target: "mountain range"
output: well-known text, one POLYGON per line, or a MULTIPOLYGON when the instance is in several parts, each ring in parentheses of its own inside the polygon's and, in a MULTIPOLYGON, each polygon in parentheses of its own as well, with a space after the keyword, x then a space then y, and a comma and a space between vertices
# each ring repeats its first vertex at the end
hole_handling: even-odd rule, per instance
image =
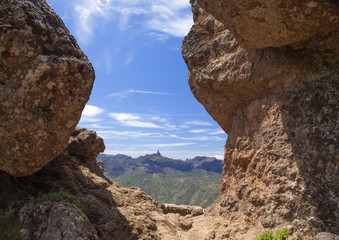
POLYGON ((122 154, 112 155, 100 154, 97 158, 98 161, 102 161, 105 166, 104 174, 116 182, 125 187, 139 187, 153 198, 159 202, 201 206, 204 208, 209 206, 216 202, 220 192, 220 186, 224 162, 216 158, 212 157, 199 156, 192 159, 182 160, 176 160, 161 155, 159 151, 157 153, 149 154, 135 158, 122 154))

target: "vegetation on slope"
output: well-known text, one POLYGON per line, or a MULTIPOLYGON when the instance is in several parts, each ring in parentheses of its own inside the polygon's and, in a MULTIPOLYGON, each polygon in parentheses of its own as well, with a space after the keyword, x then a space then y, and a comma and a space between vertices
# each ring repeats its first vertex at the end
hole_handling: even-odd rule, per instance
POLYGON ((125 155, 108 155, 102 154, 98 156, 98 160, 103 161, 105 165, 105 174, 116 182, 125 187, 130 187, 132 186, 139 187, 153 198, 159 202, 192 205, 197 205, 205 208, 213 204, 218 198, 220 191, 220 184, 222 177, 222 170, 223 162, 214 158, 202 157, 197 157, 193 159, 184 161, 171 159, 163 156, 159 153, 139 157, 135 159, 125 155))

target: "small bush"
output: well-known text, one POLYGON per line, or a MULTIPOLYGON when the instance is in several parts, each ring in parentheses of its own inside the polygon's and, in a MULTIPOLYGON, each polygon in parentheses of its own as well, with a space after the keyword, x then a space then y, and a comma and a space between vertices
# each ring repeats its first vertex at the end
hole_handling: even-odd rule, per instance
POLYGON ((266 233, 261 235, 256 238, 258 240, 287 240, 287 239, 292 233, 292 231, 287 228, 277 232, 275 236, 272 232, 266 232, 266 233))
POLYGON ((14 212, 10 210, 5 212, 1 210, 0 211, 0 240, 14 240, 18 238, 18 235, 20 231, 23 227, 23 225, 20 221, 18 217, 15 216, 14 212))
POLYGON ((35 198, 34 197, 30 197, 29 200, 31 203, 39 203, 48 201, 57 202, 62 202, 71 203, 78 207, 80 210, 86 214, 87 213, 87 209, 85 207, 78 199, 78 198, 61 190, 58 190, 60 191, 48 193, 35 198))

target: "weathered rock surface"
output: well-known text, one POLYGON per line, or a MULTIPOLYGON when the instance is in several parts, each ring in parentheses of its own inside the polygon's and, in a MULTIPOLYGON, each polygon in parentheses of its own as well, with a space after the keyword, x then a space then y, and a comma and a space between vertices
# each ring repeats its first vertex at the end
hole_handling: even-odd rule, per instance
MULTIPOLYGON (((194 17, 194 25, 183 41, 182 51, 189 70, 189 83, 193 93, 211 115, 228 134, 228 138, 225 148, 225 165, 220 198, 218 204, 206 211, 206 217, 222 216, 224 224, 212 226, 215 239, 251 239, 258 234, 271 229, 275 231, 288 226, 294 229, 294 237, 299 239, 314 238, 317 232, 329 230, 333 232, 339 232, 339 156, 338 152, 339 118, 339 59, 338 13, 338 4, 330 1, 317 2, 315 12, 333 7, 323 15, 329 19, 324 21, 324 26, 316 27, 323 22, 301 14, 299 19, 308 18, 310 22, 305 22, 305 30, 300 32, 300 37, 291 38, 293 30, 298 33, 299 25, 292 16, 288 15, 289 10, 283 2, 275 12, 272 7, 276 1, 262 1, 262 5, 246 1, 219 1, 197 0, 204 8, 226 24, 220 22, 201 8, 196 1, 191 0, 194 17), (290 19, 289 28, 292 32, 286 32, 270 28, 269 18, 274 15, 290 19), (258 16, 264 15, 268 17, 256 26, 252 21, 261 21, 258 16), (268 46, 281 46, 278 48, 261 48, 268 46), (311 36, 311 25, 314 29, 311 36), (327 24, 334 20, 335 24, 327 24), (228 16, 234 10, 234 15, 228 16)), ((296 10, 303 12, 312 2, 300 2, 296 10)))
POLYGON ((339 60, 338 56, 339 48, 338 40, 326 46, 326 41, 323 42, 327 48, 331 46, 335 49, 322 56, 318 49, 312 50, 306 49, 294 50, 290 47, 257 49, 247 50, 243 49, 235 39, 232 32, 210 15, 199 7, 195 1, 192 1, 194 16, 194 25, 189 34, 185 37, 182 48, 182 53, 189 70, 189 83, 192 91, 197 100, 203 104, 206 109, 210 114, 227 133, 230 130, 233 119, 239 107, 244 104, 253 99, 276 92, 280 92, 283 89, 292 89, 297 86, 320 79, 329 75, 333 70, 338 68, 339 60))
POLYGON ((291 43, 304 41, 318 35, 323 36, 328 33, 339 30, 339 19, 338 15, 339 9, 339 4, 335 1, 328 0, 322 1, 317 0, 311 1, 296 1, 274 0, 255 0, 251 1, 243 0, 197 0, 200 5, 217 19, 226 25, 226 27, 231 30, 237 40, 244 49, 254 48, 281 47, 291 43))
POLYGON ((335 235, 328 232, 324 232, 317 234, 315 238, 315 240, 339 240, 339 235, 335 235))
POLYGON ((78 239, 91 240, 98 239, 97 232, 84 213, 72 204, 59 202, 44 202, 38 204, 30 203, 23 206, 20 211, 19 215, 22 222, 25 222, 25 228, 21 232, 18 240, 28 240, 35 239, 48 240, 53 239, 57 240, 68 239, 78 239))
POLYGON ((62 152, 67 144, 69 138, 80 118, 82 110, 89 97, 94 79, 94 71, 89 61, 79 47, 76 41, 66 28, 61 20, 45 1, 22 0, 2 0, 0 7, 0 137, 0 168, 14 176, 26 176, 37 171, 62 152))

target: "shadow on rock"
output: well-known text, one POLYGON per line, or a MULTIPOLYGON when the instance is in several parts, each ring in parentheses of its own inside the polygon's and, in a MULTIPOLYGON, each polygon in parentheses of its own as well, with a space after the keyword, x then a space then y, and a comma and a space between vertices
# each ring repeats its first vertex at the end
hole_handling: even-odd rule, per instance
MULTIPOLYGON (((2 171, 0 173, 0 208, 3 209, 16 205, 15 209, 28 208, 27 204, 33 204, 28 202, 29 197, 37 197, 61 189, 66 192, 76 196, 85 207, 88 219, 95 228, 100 239, 138 239, 137 233, 132 233, 132 228, 126 219, 117 208, 117 204, 114 199, 112 193, 108 188, 113 186, 113 183, 103 175, 103 166, 99 163, 97 163, 95 158, 98 153, 104 150, 103 140, 93 131, 78 128, 73 134, 65 151, 36 173, 30 176, 16 178, 2 171), (82 150, 87 148, 87 152, 82 150)), ((58 215, 62 214, 62 211, 55 211, 59 208, 65 208, 65 206, 56 206, 48 204, 39 207, 49 209, 43 212, 49 214, 54 211, 58 215)), ((40 226, 35 226, 25 231, 36 231, 40 226)), ((41 233, 39 239, 43 239, 43 233, 41 233)), ((77 210, 72 209, 73 216, 77 210)), ((44 228, 46 237, 48 229, 44 228)), ((54 215, 53 219, 59 218, 54 215)), ((32 235, 30 232, 25 235, 32 235)), ((30 221, 37 222, 33 219, 30 221)))

